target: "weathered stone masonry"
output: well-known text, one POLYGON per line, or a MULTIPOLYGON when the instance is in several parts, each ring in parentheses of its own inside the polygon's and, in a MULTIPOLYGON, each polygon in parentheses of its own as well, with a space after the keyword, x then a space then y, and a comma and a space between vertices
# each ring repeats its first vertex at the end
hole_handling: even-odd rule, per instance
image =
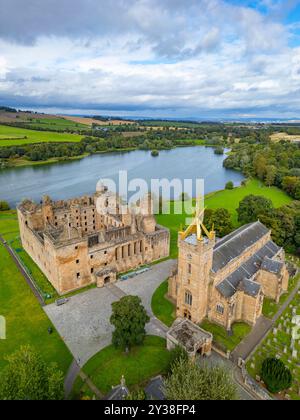
MULTIPOLYGON (((198 324, 206 319, 221 325, 230 330, 234 322, 241 321, 254 325, 262 313, 264 297, 279 301, 281 295, 288 290, 289 274, 285 262, 285 255, 283 249, 278 247, 271 239, 271 232, 259 222, 242 227, 221 240, 216 241, 214 232, 209 232, 207 236, 198 237, 195 233, 188 234, 180 233, 178 240, 179 253, 178 268, 174 274, 169 280, 169 296, 176 302, 178 318, 187 318, 198 324)), ((193 229, 193 225, 189 229, 193 229)))
POLYGON ((60 295, 93 284, 101 287, 108 283, 116 281, 117 273, 128 271, 142 265, 169 256, 169 231, 156 224, 154 216, 150 213, 151 201, 148 196, 140 204, 141 213, 128 208, 117 196, 109 192, 105 187, 92 196, 82 197, 71 200, 53 202, 49 197, 45 197, 42 203, 38 205, 30 201, 24 201, 18 208, 18 213, 22 243, 24 248, 50 281, 60 295))

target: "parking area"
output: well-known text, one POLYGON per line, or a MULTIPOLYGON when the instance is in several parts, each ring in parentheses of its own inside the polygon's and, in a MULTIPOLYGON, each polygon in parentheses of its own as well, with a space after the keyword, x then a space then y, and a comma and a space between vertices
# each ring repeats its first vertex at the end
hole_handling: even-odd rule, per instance
POLYGON ((72 297, 68 303, 59 307, 54 304, 49 305, 44 308, 46 313, 53 323, 74 356, 81 366, 85 364, 92 356, 111 343, 111 338, 113 329, 109 321, 111 314, 111 304, 125 295, 135 295, 140 296, 144 305, 152 319, 147 328, 148 334, 164 335, 164 328, 153 317, 151 309, 151 299, 154 292, 159 285, 170 275, 175 263, 172 259, 155 265, 147 272, 125 281, 119 281, 113 285, 108 286, 100 289, 92 289, 72 297))

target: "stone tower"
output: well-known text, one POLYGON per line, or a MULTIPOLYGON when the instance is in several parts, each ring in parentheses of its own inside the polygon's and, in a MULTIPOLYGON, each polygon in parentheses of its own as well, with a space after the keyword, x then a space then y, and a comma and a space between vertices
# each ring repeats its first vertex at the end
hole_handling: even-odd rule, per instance
POLYGON ((211 236, 210 238, 204 237, 200 240, 197 239, 197 235, 193 234, 183 239, 179 233, 178 244, 179 249, 178 266, 178 275, 177 308, 178 306, 177 316, 190 319, 196 323, 202 322, 207 315, 209 303, 210 271, 211 272, 213 260, 213 250, 215 243, 215 237, 211 236))
POLYGON ((215 233, 213 229, 209 232, 203 224, 204 209, 200 210, 200 201, 198 202, 194 219, 189 227, 184 232, 180 232, 178 238, 178 246, 179 250, 178 263, 178 271, 175 275, 174 281, 170 282, 170 289, 174 288, 174 284, 177 290, 169 290, 170 295, 177 296, 177 316, 189 319, 196 323, 202 322, 207 315, 209 308, 209 299, 210 277, 213 261, 213 252, 215 244, 215 233))

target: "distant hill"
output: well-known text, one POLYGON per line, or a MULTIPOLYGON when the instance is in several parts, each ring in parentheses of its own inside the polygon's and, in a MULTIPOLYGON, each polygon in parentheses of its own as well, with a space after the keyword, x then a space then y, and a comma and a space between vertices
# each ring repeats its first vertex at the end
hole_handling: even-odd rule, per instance
POLYGON ((0 112, 7 112, 16 113, 17 111, 16 109, 4 106, 0 106, 0 112))

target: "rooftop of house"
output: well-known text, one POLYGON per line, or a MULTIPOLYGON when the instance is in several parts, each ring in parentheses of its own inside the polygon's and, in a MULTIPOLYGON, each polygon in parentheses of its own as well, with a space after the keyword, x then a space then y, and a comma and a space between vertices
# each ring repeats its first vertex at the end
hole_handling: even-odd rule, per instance
POLYGON ((249 248, 269 233, 269 231, 262 223, 258 221, 241 227, 217 242, 214 248, 213 262, 212 271, 215 273, 224 268, 229 263, 233 260, 238 257, 249 248))
POLYGON ((281 261, 273 260, 268 257, 265 257, 262 264, 261 269, 268 272, 275 274, 280 274, 284 265, 285 264, 281 261))
POLYGON ((272 261, 272 267, 273 265, 277 266, 277 261, 271 260, 279 251, 280 249, 273 241, 269 241, 266 245, 261 248, 250 258, 218 285, 217 284, 217 289, 224 297, 228 298, 234 295, 238 290, 242 290, 250 296, 257 296, 260 290, 260 285, 257 283, 251 280, 255 275, 262 267, 263 263, 267 259, 272 261))

